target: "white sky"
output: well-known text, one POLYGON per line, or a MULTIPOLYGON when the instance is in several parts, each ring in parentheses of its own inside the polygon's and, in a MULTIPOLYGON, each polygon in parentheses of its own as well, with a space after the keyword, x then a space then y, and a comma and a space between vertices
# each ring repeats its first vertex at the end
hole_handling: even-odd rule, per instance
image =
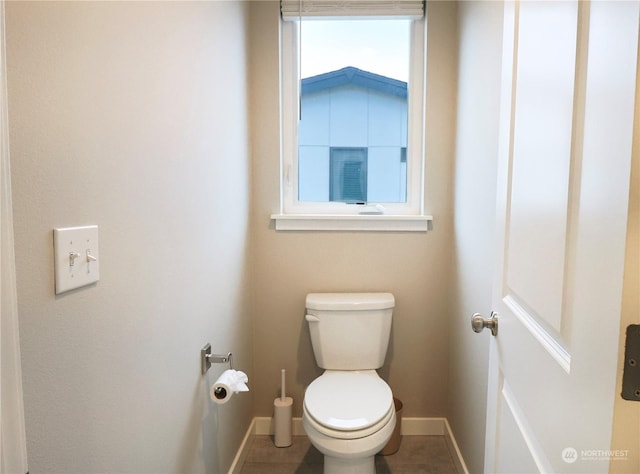
POLYGON ((304 78, 350 66, 403 81, 408 82, 409 64, 409 20, 368 20, 364 21, 352 20, 317 20, 302 22, 301 39, 301 73, 304 78))

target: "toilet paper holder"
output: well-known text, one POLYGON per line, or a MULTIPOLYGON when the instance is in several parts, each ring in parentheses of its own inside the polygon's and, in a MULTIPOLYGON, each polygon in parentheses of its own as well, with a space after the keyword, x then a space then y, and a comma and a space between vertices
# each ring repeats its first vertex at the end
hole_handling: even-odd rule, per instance
POLYGON ((211 346, 208 342, 201 350, 201 360, 202 374, 205 374, 209 369, 213 363, 229 363, 229 368, 233 370, 232 355, 231 351, 226 354, 211 354, 211 346))

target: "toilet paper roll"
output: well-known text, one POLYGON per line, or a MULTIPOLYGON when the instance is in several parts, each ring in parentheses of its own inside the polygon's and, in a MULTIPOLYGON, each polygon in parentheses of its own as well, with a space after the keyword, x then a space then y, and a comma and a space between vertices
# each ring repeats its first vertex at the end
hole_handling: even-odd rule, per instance
POLYGON ((220 404, 224 404, 228 402, 233 395, 233 391, 225 384, 216 382, 211 388, 210 393, 211 400, 216 403, 220 404))
POLYGON ((244 372, 229 369, 222 373, 215 383, 211 386, 210 393, 210 397, 213 402, 220 404, 227 403, 236 392, 246 391, 250 390, 245 383, 248 382, 248 378, 244 372))

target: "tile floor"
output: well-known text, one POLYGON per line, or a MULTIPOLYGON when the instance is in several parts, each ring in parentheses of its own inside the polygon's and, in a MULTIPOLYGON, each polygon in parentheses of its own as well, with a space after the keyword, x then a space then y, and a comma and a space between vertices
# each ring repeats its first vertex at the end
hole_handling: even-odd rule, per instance
MULTIPOLYGON (((323 466, 323 455, 311 445, 306 436, 294 436, 292 447, 284 448, 278 448, 273 445, 273 436, 255 436, 250 447, 249 453, 240 474, 322 474, 323 466)), ((387 456, 376 456, 376 474, 415 474, 419 473, 442 474, 456 474, 454 462, 443 436, 402 436, 399 450, 395 454, 387 456)))

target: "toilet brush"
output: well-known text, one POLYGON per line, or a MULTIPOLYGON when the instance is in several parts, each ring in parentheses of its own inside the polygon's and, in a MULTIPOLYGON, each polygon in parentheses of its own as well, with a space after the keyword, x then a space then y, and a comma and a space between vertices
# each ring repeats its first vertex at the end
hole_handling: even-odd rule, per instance
POLYGON ((285 396, 285 369, 281 369, 281 397, 274 399, 274 443, 276 447, 287 447, 292 445, 292 410, 293 398, 285 396))

